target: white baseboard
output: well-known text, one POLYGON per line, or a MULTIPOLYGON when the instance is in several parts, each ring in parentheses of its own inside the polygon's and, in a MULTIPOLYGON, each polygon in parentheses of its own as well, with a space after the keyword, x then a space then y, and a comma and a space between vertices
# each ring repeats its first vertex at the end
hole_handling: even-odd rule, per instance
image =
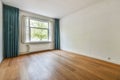
POLYGON ((94 56, 89 55, 79 52, 67 50, 61 49, 64 51, 70 52, 76 54, 85 56, 96 59, 101 60, 106 62, 111 63, 118 65, 120 65, 120 63, 113 60, 109 60, 102 58, 94 56))
POLYGON ((3 60, 3 59, 2 57, 0 60, 0 64, 3 60))

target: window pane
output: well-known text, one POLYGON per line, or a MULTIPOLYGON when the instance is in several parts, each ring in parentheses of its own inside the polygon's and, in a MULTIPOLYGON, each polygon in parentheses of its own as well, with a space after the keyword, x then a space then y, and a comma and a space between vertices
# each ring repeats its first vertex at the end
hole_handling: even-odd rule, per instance
POLYGON ((44 29, 41 29, 31 28, 31 41, 48 41, 48 30, 44 29))
POLYGON ((36 20, 30 19, 30 27, 34 27, 41 28, 48 28, 49 24, 48 22, 44 22, 36 20))

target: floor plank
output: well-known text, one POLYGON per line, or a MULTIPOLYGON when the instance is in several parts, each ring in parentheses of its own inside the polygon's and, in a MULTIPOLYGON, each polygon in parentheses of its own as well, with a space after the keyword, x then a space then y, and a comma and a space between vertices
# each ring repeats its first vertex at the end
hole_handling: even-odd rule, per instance
POLYGON ((5 59, 0 65, 0 80, 120 80, 120 66, 110 63, 95 59, 79 55, 70 53, 70 52, 63 51, 57 50, 52 50, 54 51, 50 51, 33 54, 21 56, 14 58, 5 59))

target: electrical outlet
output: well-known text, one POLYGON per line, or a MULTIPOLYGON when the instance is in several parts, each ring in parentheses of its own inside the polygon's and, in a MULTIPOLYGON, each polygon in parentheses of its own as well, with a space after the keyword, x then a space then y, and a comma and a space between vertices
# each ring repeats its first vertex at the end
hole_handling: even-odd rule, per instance
POLYGON ((111 60, 111 57, 108 57, 108 60, 111 60))

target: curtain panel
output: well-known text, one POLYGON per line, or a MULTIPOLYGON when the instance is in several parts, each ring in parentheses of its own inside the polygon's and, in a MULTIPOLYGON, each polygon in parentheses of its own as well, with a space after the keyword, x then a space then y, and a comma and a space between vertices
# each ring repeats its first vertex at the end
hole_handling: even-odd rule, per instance
POLYGON ((3 49, 4 53, 4 58, 7 58, 14 57, 18 56, 19 48, 19 44, 18 46, 19 42, 19 9, 17 8, 6 5, 3 5, 3 40, 4 38, 3 42, 4 41, 3 45, 4 47, 4 51, 3 49))
POLYGON ((59 19, 55 19, 55 24, 54 28, 55 32, 54 37, 55 35, 54 39, 56 40, 54 40, 55 44, 55 50, 60 50, 60 26, 59 22, 60 20, 59 19))

